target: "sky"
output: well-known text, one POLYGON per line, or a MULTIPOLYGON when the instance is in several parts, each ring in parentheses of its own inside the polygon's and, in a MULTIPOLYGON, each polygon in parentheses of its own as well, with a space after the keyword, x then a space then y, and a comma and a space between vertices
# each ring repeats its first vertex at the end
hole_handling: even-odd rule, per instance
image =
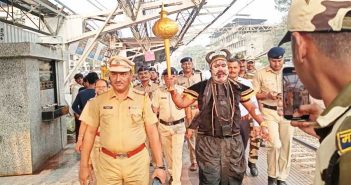
MULTIPOLYGON (((278 24, 286 13, 282 13, 276 10, 274 0, 237 0, 229 10, 219 19, 206 31, 200 36, 196 39, 189 45, 194 45, 205 42, 209 43, 208 36, 212 34, 214 28, 219 28, 226 24, 230 22, 235 18, 252 18, 267 19, 266 25, 271 25, 278 24), (250 15, 248 16, 235 16, 238 14, 250 15)), ((215 0, 208 0, 211 1, 217 1, 215 0)))

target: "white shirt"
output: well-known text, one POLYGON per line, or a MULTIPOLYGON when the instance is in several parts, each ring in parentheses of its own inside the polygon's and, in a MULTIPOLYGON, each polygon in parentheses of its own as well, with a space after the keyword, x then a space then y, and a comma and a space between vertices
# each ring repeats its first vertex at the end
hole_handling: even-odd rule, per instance
MULTIPOLYGON (((252 82, 249 80, 245 79, 241 77, 238 77, 237 81, 242 84, 247 86, 251 88, 253 88, 252 82)), ((252 96, 250 100, 256 107, 256 114, 260 114, 260 112, 258 108, 259 108, 257 98, 256 100, 256 96, 252 96)), ((241 117, 245 116, 249 113, 245 107, 240 103, 239 102, 239 106, 241 113, 241 117)), ((255 126, 259 126, 259 125, 254 119, 254 124, 255 126)))

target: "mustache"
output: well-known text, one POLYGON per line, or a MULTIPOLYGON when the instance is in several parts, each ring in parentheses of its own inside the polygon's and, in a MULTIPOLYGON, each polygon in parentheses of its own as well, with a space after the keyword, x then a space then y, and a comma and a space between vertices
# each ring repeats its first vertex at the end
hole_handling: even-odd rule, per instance
POLYGON ((227 71, 218 71, 218 72, 214 74, 216 75, 228 75, 230 73, 227 71))

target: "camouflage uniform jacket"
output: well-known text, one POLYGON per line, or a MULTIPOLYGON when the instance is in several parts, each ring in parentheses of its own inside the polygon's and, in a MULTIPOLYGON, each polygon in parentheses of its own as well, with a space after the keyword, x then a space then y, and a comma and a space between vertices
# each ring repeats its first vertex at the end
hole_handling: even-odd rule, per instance
POLYGON ((318 124, 324 128, 316 129, 316 133, 321 137, 321 143, 317 153, 317 158, 314 185, 328 184, 336 184, 343 185, 350 184, 351 180, 350 170, 351 172, 351 83, 349 83, 317 119, 318 124))

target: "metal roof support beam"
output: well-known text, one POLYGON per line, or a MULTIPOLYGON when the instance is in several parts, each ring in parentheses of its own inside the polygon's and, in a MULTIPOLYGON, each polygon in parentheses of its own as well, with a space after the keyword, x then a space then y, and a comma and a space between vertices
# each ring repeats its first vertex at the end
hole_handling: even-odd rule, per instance
POLYGON ((183 27, 177 39, 176 44, 177 46, 183 38, 185 34, 188 30, 191 25, 192 24, 199 13, 201 9, 205 3, 207 1, 203 0, 202 0, 199 5, 198 7, 194 8, 190 15, 186 21, 185 24, 187 25, 183 26, 183 27))
POLYGON ((78 14, 76 12, 71 9, 59 0, 53 0, 56 2, 61 5, 61 6, 65 8, 74 14, 78 14))
POLYGON ((0 22, 2 22, 13 25, 26 29, 39 33, 46 35, 50 35, 50 33, 45 32, 31 27, 27 26, 17 23, 16 23, 12 21, 10 21, 0 18, 0 22))
POLYGON ((58 15, 65 17, 66 15, 63 14, 62 11, 60 11, 48 5, 40 0, 32 0, 35 2, 48 9, 52 11, 53 12, 54 12, 58 15))
POLYGON ((52 35, 54 32, 50 25, 48 23, 44 18, 40 19, 39 18, 39 22, 41 19, 42 21, 50 33, 52 35))
POLYGON ((13 2, 8 0, 0 0, 0 1, 5 3, 11 6, 13 6, 24 11, 25 11, 29 12, 30 10, 32 15, 34 15, 38 17, 42 17, 43 15, 40 14, 40 13, 32 11, 31 10, 31 8, 30 7, 26 7, 19 4, 14 1, 13 2))
MULTIPOLYGON (((141 53, 127 57, 130 59, 132 59, 139 56, 143 56, 144 54, 145 53, 141 53)), ((157 51, 164 50, 164 47, 161 47, 156 49, 152 49, 150 50, 154 52, 157 51)))
MULTIPOLYGON (((116 30, 141 23, 150 20, 158 18, 160 16, 158 12, 149 15, 145 15, 141 17, 139 15, 135 21, 131 20, 126 20, 128 21, 121 22, 118 24, 113 24, 105 27, 103 31, 101 32, 103 33, 111 31, 116 30)), ((184 0, 180 5, 172 6, 167 8, 168 13, 171 14, 194 7, 195 5, 192 1, 186 0, 184 0)), ((84 33, 80 36, 67 41, 66 42, 66 43, 70 43, 76 41, 86 38, 91 37, 97 33, 97 31, 96 30, 84 33)), ((151 7, 151 6, 155 8, 156 7, 160 8, 162 6, 162 2, 157 1, 159 2, 155 2, 149 3, 151 4, 150 6, 148 3, 141 5, 141 8, 151 7), (155 5, 158 3, 158 6, 155 5)))
POLYGON ((209 24, 201 31, 186 44, 186 45, 190 43, 191 42, 196 38, 204 31, 209 27, 227 11, 228 11, 228 10, 236 1, 237 0, 232 0, 232 1, 228 7, 220 14, 209 24))
POLYGON ((119 5, 117 3, 117 5, 112 13, 109 15, 104 23, 95 35, 92 41, 92 43, 88 48, 82 55, 78 62, 78 64, 74 66, 74 68, 70 71, 68 75, 65 79, 64 84, 67 84, 71 78, 72 76, 76 71, 84 62, 86 59, 88 55, 92 50, 96 44, 98 38, 103 31, 106 26, 109 22, 112 17, 113 17, 114 11, 116 11, 118 9, 119 5))

